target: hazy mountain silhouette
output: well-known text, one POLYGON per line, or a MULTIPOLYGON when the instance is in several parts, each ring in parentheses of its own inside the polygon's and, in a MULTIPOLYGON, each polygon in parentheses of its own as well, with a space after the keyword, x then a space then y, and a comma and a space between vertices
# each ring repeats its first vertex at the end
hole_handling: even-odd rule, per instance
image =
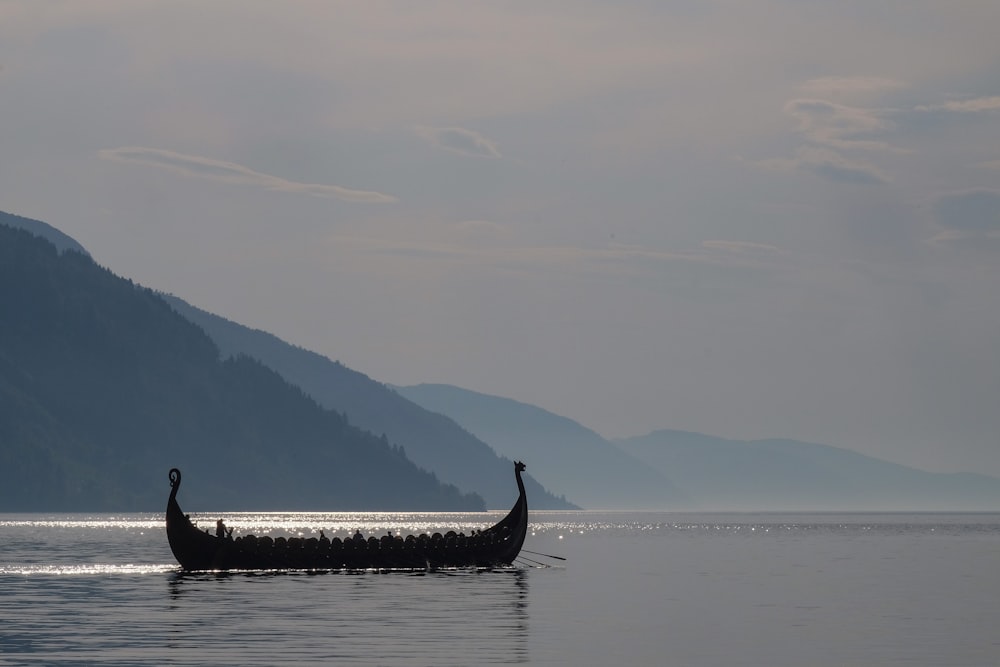
POLYGON ((564 494, 587 509, 658 509, 685 504, 685 498, 666 475, 625 453, 594 432, 573 421, 532 405, 439 383, 395 388, 402 395, 429 410, 447 415, 502 454, 510 456, 513 451, 529 452, 522 455, 532 462, 537 475, 553 490, 564 494))
MULTIPOLYGON (((483 498, 458 489, 480 491, 490 507, 505 507, 513 496, 508 457, 526 460, 535 476, 587 508, 787 510, 994 510, 1000 503, 1000 480, 982 475, 929 473, 830 446, 787 440, 741 441, 671 430, 610 442, 575 422, 530 405, 444 385, 423 385, 393 389, 328 359, 132 283, 96 265, 79 243, 45 223, 0 212, 0 511, 162 509, 168 467, 185 468, 187 506, 257 509, 463 509, 484 507, 483 498), (435 471, 447 484, 413 464, 435 471)), ((573 507, 526 478, 534 508, 573 507)))
POLYGON ((824 445, 781 439, 747 441, 731 440, 683 431, 661 430, 647 435, 614 441, 620 448, 665 474, 687 493, 697 509, 906 510, 995 510, 1000 504, 1000 480, 982 475, 966 473, 948 474, 927 472, 863 455, 850 450, 824 445))
POLYGON ((400 393, 428 409, 445 413, 502 453, 516 442, 519 447, 531 446, 531 455, 554 490, 569 494, 586 508, 608 507, 655 508, 673 510, 994 510, 1000 503, 1000 480, 985 475, 932 473, 869 457, 847 449, 790 440, 733 441, 696 433, 662 430, 645 436, 608 441, 575 422, 530 405, 445 385, 419 385, 396 388, 400 393), (595 497, 582 488, 592 484, 603 487, 598 493, 615 497, 595 497), (668 480, 658 500, 653 480, 668 480), (633 473, 636 467, 644 471, 642 477, 633 473))
POLYGON ((501 458, 488 446, 447 417, 427 410, 399 395, 395 390, 337 362, 286 342, 269 333, 250 328, 197 308, 174 296, 164 296, 166 300, 182 315, 203 328, 226 355, 244 354, 259 360, 302 389, 323 406, 343 413, 351 424, 378 434, 383 434, 392 442, 399 445, 416 464, 435 473, 442 480, 464 490, 473 490, 485 498, 488 508, 504 508, 515 498, 510 483, 511 460, 525 460, 532 474, 523 476, 532 507, 539 509, 568 509, 576 507, 562 498, 555 497, 535 480, 543 478, 548 486, 547 468, 534 459, 532 448, 512 446, 502 453, 509 458, 501 458))
POLYGON ((69 249, 89 257, 89 253, 74 239, 52 226, 44 222, 23 217, 0 211, 0 225, 7 225, 11 227, 23 229, 52 243, 60 253, 69 249))
MULTIPOLYGON (((341 414, 325 409, 258 361, 243 356, 221 360, 217 346, 202 329, 180 315, 157 294, 111 273, 68 244, 63 252, 34 233, 0 223, 0 511, 160 510, 169 490, 166 473, 173 465, 185 470, 186 506, 231 509, 483 509, 483 498, 440 483, 435 476, 416 467, 397 446, 349 424, 341 414)), ((515 495, 510 469, 503 478, 515 495)))

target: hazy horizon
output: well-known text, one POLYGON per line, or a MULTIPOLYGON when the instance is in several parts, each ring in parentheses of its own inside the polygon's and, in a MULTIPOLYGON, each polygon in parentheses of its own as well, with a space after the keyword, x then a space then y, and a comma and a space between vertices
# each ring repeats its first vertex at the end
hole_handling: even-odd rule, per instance
POLYGON ((536 405, 614 439, 672 428, 738 439, 781 437, 836 446, 931 471, 974 471, 1000 477, 1000 352, 1000 153, 999 4, 971 2, 758 2, 413 4, 127 2, 45 3, 14 0, 0 4, 1 210, 49 223, 83 244, 98 263, 123 276, 245 325, 264 330, 392 385, 443 383, 536 405))

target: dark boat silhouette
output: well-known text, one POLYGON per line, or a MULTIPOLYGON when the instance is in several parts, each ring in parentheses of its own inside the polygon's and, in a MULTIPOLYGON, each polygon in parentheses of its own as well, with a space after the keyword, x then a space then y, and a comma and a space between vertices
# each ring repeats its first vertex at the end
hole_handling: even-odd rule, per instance
POLYGON ((485 568, 511 565, 520 552, 527 532, 528 512, 526 495, 521 473, 526 466, 518 461, 514 466, 519 496, 509 513, 497 523, 470 536, 454 533, 400 537, 387 536, 363 538, 359 535, 348 539, 263 537, 250 535, 233 538, 220 521, 216 536, 197 528, 179 506, 176 497, 181 481, 181 473, 176 467, 169 471, 171 489, 166 510, 166 529, 171 551, 185 571, 302 569, 309 570, 392 569, 415 570, 474 567, 485 568))

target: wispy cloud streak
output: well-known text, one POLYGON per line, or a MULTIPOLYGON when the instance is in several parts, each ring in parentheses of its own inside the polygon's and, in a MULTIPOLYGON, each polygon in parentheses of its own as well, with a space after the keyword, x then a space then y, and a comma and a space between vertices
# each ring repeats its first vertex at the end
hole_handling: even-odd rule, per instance
POLYGON ((890 181, 889 177, 874 165, 862 160, 852 160, 833 150, 809 146, 802 146, 796 152, 796 158, 776 158, 757 161, 756 164, 763 167, 784 170, 802 170, 811 172, 829 181, 845 184, 864 185, 884 184, 890 181))
POLYGON ((172 151, 145 147, 120 147, 122 148, 99 150, 100 157, 107 160, 163 168, 186 176, 230 184, 257 187, 262 189, 363 203, 384 203, 397 201, 395 197, 378 192, 352 189, 336 185, 295 182, 276 176, 255 171, 242 165, 200 156, 177 153, 172 151))
POLYGON ((889 127, 887 121, 881 117, 878 110, 848 106, 819 99, 795 99, 785 105, 785 112, 799 121, 798 131, 814 143, 841 149, 853 149, 899 151, 883 141, 865 138, 884 131, 889 127))
POLYGON ((501 158, 501 154, 496 143, 479 133, 468 129, 457 127, 444 127, 440 128, 421 126, 416 129, 418 134, 433 145, 449 151, 472 157, 501 158))
POLYGON ((923 105, 916 107, 916 110, 924 112, 945 111, 959 113, 973 113, 996 112, 1000 111, 1000 96, 991 96, 989 97, 981 97, 972 99, 952 101, 937 105, 923 105))

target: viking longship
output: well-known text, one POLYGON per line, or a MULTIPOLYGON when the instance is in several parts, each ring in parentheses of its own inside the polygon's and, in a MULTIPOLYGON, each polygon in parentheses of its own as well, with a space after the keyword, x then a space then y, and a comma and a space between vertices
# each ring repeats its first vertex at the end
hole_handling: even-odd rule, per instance
POLYGON ((366 539, 359 535, 347 539, 319 537, 315 538, 255 536, 251 535, 233 537, 221 522, 215 535, 196 527, 179 506, 176 497, 181 481, 181 472, 176 467, 168 471, 171 489, 166 510, 166 529, 170 548, 182 568, 187 571, 250 570, 431 570, 445 568, 489 568, 511 565, 520 552, 527 532, 528 510, 525 489, 521 474, 526 465, 516 461, 514 467, 519 496, 509 513, 496 524, 467 536, 450 530, 446 534, 370 537, 366 539))

